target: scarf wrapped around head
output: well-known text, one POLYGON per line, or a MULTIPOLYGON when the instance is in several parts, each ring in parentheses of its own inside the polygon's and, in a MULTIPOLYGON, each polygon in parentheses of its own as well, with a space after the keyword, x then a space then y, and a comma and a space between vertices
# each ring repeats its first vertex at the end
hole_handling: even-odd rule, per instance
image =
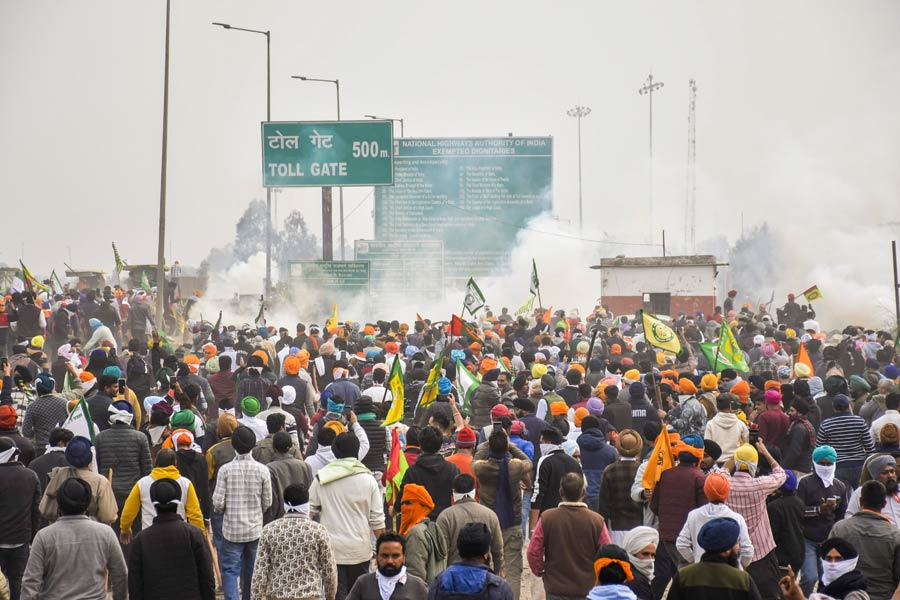
POLYGON ((736 449, 734 456, 735 469, 738 471, 748 471, 751 477, 755 477, 758 465, 758 452, 754 447, 748 444, 743 444, 736 449))
POLYGON ((122 423, 128 425, 132 424, 133 415, 131 405, 126 401, 117 401, 109 405, 108 409, 109 419, 110 423, 122 423))
POLYGON ((509 454, 505 453, 498 455, 491 453, 489 457, 498 461, 498 479, 495 510, 502 529, 506 529, 515 525, 518 520, 514 512, 513 498, 509 470, 509 454))
POLYGON ((426 488, 420 485, 408 483, 404 487, 401 502, 401 523, 399 531, 400 534, 405 536, 410 532, 411 528, 426 518, 435 507, 434 503, 426 488))

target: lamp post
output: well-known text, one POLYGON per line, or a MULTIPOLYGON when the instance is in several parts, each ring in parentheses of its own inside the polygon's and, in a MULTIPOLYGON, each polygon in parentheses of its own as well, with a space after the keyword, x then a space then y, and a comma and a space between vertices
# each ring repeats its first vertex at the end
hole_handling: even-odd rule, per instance
MULTIPOLYGON (((339 122, 341 120, 340 107, 340 84, 339 79, 331 79, 315 78, 295 75, 291 78, 305 81, 314 82, 331 83, 336 86, 336 97, 337 119, 339 122)), ((344 222, 344 211, 343 188, 339 187, 339 212, 340 234, 340 250, 341 260, 345 260, 345 245, 344 222)))
MULTIPOLYGON (((213 22, 213 25, 221 27, 225 29, 253 33, 265 36, 266 40, 266 58, 267 62, 266 69, 267 86, 266 95, 266 121, 271 121, 271 73, 270 30, 265 31, 236 27, 229 24, 213 22)), ((265 301, 268 301, 271 291, 271 269, 272 247, 272 227, 271 223, 272 201, 271 188, 266 186, 266 215, 267 219, 266 228, 266 254, 265 301)))
POLYGON ((166 7, 164 77, 162 138, 158 233, 157 280, 157 319, 158 327, 165 328, 165 248, 166 199, 167 177, 167 135, 168 113, 169 68, 170 14, 171 0, 166 0, 166 7))
POLYGON ((644 84, 638 91, 640 95, 648 95, 649 101, 649 208, 648 214, 650 225, 648 235, 652 242, 652 232, 655 230, 653 226, 654 217, 653 208, 653 154, 652 115, 653 104, 652 101, 653 93, 663 88, 664 82, 655 82, 651 72, 644 84))
POLYGON ((395 122, 399 122, 401 131, 401 138, 405 137, 404 130, 404 119, 400 118, 384 117, 375 116, 375 115, 366 114, 364 117, 372 119, 383 120, 389 120, 395 122))
POLYGON ((591 111, 590 107, 576 105, 575 107, 567 111, 567 115, 577 119, 578 141, 578 197, 579 219, 579 234, 583 234, 583 213, 582 190, 582 157, 581 134, 581 119, 589 115, 591 111))

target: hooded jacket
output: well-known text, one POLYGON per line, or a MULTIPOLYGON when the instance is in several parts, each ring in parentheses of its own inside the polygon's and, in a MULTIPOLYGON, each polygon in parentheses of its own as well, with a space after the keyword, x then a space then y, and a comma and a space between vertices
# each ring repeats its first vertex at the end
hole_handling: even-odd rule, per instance
POLYGON ((434 579, 429 588, 428 600, 439 600, 475 598, 486 600, 513 600, 513 592, 505 580, 489 571, 487 566, 464 562, 453 564, 434 579))
POLYGON ((621 584, 607 584, 595 586, 588 594, 587 600, 635 600, 638 598, 633 591, 626 586, 621 584))
POLYGON ((305 462, 310 466, 313 477, 324 467, 335 459, 331 446, 321 446, 316 449, 315 455, 305 457, 305 462))
POLYGON ((608 465, 616 462, 618 454, 614 448, 607 442, 604 435, 599 429, 591 428, 578 436, 576 441, 580 450, 582 467, 587 483, 587 497, 596 500, 599 496, 600 483, 603 472, 608 465))
POLYGON ((404 476, 401 484, 400 493, 396 495, 395 510, 399 515, 401 506, 401 500, 405 486, 409 483, 419 484, 426 488, 434 503, 435 507, 429 515, 432 520, 436 520, 440 513, 452 504, 452 481, 459 473, 458 467, 437 453, 423 453, 417 460, 415 464, 409 467, 404 476))
POLYGON ((713 418, 708 421, 705 430, 704 438, 715 442, 722 448, 722 453, 718 461, 720 463, 726 462, 731 458, 738 447, 749 439, 749 429, 734 413, 718 412, 713 418))
POLYGON ((143 530, 151 526, 156 515, 156 511, 150 497, 150 488, 153 482, 159 479, 169 478, 175 480, 182 489, 182 503, 178 507, 177 513, 201 531, 205 531, 203 514, 192 482, 187 478, 181 476, 177 467, 173 465, 166 467, 155 467, 149 475, 140 479, 134 486, 125 503, 121 514, 120 525, 122 531, 130 531, 133 520, 140 514, 143 530))

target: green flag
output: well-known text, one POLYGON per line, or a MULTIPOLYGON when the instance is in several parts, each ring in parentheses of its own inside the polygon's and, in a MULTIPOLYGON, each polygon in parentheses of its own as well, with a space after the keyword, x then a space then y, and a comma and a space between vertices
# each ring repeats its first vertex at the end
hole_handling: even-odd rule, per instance
POLYGON ((444 352, 443 349, 436 359, 431 369, 421 392, 418 406, 422 408, 427 408, 433 404, 438 395, 438 381, 442 376, 441 372, 443 367, 444 352))
POLYGON ((533 294, 524 304, 515 311, 515 316, 519 316, 525 314, 529 314, 533 312, 533 306, 535 298, 533 294))
POLYGON ((463 410, 472 417, 473 413, 471 407, 470 398, 473 392, 481 383, 478 378, 467 369, 458 358, 456 362, 457 374, 457 381, 462 398, 462 404, 463 410))
POLYGON ((390 373, 385 384, 392 394, 392 403, 383 423, 384 427, 400 422, 404 419, 405 397, 403 374, 400 356, 395 356, 392 364, 390 373))
POLYGON ((749 372, 749 367, 745 360, 742 352, 730 328, 727 324, 723 324, 720 332, 720 336, 718 342, 708 343, 699 343, 700 348, 706 357, 711 367, 717 372, 730 368, 743 373, 749 372))
POLYGON ((141 287, 147 294, 151 293, 152 289, 148 279, 146 271, 142 271, 141 280, 141 287))
POLYGON ((254 324, 258 326, 261 324, 259 323, 265 324, 265 305, 264 300, 261 299, 258 313, 254 320, 254 324))
POLYGON ((112 248, 114 253, 115 267, 117 274, 121 274, 122 270, 124 269, 125 263, 121 258, 115 242, 112 242, 112 248))
POLYGON ((470 314, 474 316, 478 310, 485 305, 485 298, 479 287, 471 277, 467 283, 464 301, 464 307, 470 314))
POLYGON ((533 258, 533 267, 531 275, 530 287, 530 291, 532 295, 536 295, 538 291, 540 284, 535 260, 533 258))

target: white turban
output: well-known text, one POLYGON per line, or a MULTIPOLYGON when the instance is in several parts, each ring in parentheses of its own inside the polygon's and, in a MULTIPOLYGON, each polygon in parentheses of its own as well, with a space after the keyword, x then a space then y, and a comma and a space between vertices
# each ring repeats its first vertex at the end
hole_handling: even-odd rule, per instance
POLYGON ((295 388, 289 385, 285 385, 282 389, 281 405, 290 405, 294 403, 296 399, 296 392, 295 388))
POLYGON ((657 530, 646 526, 639 526, 632 529, 625 534, 622 545, 624 549, 629 555, 634 556, 650 544, 659 545, 659 534, 657 530))

